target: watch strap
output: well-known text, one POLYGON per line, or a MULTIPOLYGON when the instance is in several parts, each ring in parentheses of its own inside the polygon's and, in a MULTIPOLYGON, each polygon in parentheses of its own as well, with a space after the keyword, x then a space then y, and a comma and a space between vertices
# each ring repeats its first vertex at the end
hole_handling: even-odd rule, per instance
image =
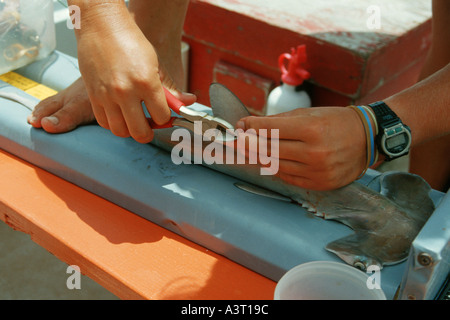
POLYGON ((409 145, 404 152, 400 154, 395 156, 391 154, 384 149, 383 141, 386 137, 386 135, 391 136, 395 135, 398 133, 404 132, 404 130, 410 131, 409 127, 402 122, 395 112, 390 109, 389 106, 382 101, 379 101, 368 105, 372 110, 377 120, 378 131, 379 131, 376 138, 376 142, 378 151, 386 156, 386 161, 389 161, 406 154, 409 152, 409 145))
POLYGON ((390 127, 400 122, 402 122, 401 121, 394 111, 392 111, 383 101, 379 101, 368 105, 370 107, 371 107, 377 119, 377 123, 379 128, 379 131, 382 132, 384 128, 390 127))

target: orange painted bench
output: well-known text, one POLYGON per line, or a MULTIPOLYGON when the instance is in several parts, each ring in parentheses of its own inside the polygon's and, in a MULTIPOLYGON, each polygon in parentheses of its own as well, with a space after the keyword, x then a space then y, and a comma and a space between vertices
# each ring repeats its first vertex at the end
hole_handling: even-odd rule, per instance
POLYGON ((78 265, 82 274, 86 275, 120 298, 125 299, 153 299, 157 300, 176 299, 196 300, 201 299, 233 300, 250 299, 265 300, 272 299, 276 283, 230 260, 167 230, 77 186, 8 153, 0 150, 0 219, 14 229, 30 234, 32 240, 69 265, 78 265))

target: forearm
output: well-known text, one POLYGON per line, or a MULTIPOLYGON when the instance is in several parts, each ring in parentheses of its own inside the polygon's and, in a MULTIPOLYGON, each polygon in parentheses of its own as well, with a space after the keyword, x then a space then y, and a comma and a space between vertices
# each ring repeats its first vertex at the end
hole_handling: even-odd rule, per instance
POLYGON ((403 122, 411 128, 412 136, 412 145, 416 146, 430 139, 445 135, 450 133, 450 92, 449 88, 450 78, 450 64, 413 86, 383 101, 401 118, 403 122))
POLYGON ((170 50, 170 46, 176 45, 179 46, 181 42, 181 37, 189 0, 173 0, 169 1, 165 0, 130 0, 129 5, 129 10, 136 23, 150 42, 161 51, 165 52, 170 50))
POLYGON ((450 60, 450 42, 448 38, 450 34, 450 25, 447 20, 450 16, 450 1, 446 0, 433 0, 432 5, 432 42, 430 51, 419 78, 419 80, 424 79, 448 64, 450 60))
POLYGON ((96 34, 103 38, 107 38, 119 30, 129 26, 133 21, 130 16, 126 7, 124 0, 68 0, 68 4, 76 6, 80 8, 81 28, 75 28, 75 34, 78 40, 87 35, 96 34))
POLYGON ((189 4, 189 0, 173 0, 169 1, 163 0, 130 0, 129 9, 131 16, 146 37, 156 50, 161 62, 176 85, 180 88, 184 87, 184 77, 182 65, 181 48, 181 40, 184 23, 187 10, 189 4))

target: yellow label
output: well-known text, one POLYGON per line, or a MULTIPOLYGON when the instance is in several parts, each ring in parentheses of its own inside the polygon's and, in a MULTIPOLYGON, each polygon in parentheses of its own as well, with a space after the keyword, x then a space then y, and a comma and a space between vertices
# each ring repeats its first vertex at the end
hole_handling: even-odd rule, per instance
POLYGON ((32 96, 41 100, 54 95, 58 92, 54 90, 39 83, 25 77, 17 73, 13 72, 9 72, 0 76, 0 80, 4 81, 17 88, 27 93, 32 96))
POLYGON ((54 90, 41 84, 39 84, 27 90, 25 90, 25 92, 41 100, 43 100, 49 97, 54 95, 58 92, 54 90))

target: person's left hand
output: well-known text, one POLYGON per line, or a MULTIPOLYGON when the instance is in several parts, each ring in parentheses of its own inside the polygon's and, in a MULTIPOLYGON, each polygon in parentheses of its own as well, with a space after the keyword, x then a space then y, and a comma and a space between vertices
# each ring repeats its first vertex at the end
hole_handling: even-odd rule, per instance
POLYGON ((267 129, 269 136, 272 129, 279 129, 279 169, 277 175, 286 182, 303 188, 317 190, 329 190, 338 188, 346 185, 357 179, 366 166, 366 142, 363 124, 355 111, 349 108, 337 107, 316 107, 312 108, 298 109, 273 116, 259 117, 252 116, 241 119, 235 127, 245 130, 254 129, 258 133, 260 129, 267 129))

